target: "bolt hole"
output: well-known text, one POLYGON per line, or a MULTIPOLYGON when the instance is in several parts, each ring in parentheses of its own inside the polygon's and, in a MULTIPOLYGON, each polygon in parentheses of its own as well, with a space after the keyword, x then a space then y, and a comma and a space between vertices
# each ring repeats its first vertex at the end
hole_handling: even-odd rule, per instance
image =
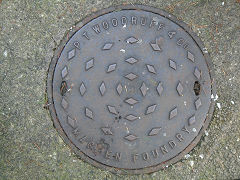
POLYGON ((200 85, 199 81, 195 81, 194 85, 194 89, 193 89, 196 96, 199 96, 200 94, 201 89, 201 85, 200 85))
POLYGON ((68 87, 67 89, 67 85, 66 81, 62 81, 61 83, 60 92, 63 97, 67 91, 68 87))
POLYGON ((119 116, 115 117, 115 120, 119 120, 123 117, 122 116, 119 116))

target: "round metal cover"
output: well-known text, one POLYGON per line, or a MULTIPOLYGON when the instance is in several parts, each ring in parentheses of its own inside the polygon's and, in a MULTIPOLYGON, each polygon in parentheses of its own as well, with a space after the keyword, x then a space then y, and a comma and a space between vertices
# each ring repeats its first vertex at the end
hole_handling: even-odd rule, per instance
POLYGON ((161 10, 144 6, 134 5, 136 6, 122 6, 103 10, 77 24, 75 29, 70 32, 61 43, 55 54, 49 68, 47 89, 51 115, 55 126, 66 142, 80 157, 94 165, 119 173, 147 173, 155 171, 177 161, 195 146, 204 130, 210 121, 213 110, 213 101, 211 97, 214 93, 212 72, 208 54, 197 37, 187 27, 184 23, 178 21, 175 17, 161 10))

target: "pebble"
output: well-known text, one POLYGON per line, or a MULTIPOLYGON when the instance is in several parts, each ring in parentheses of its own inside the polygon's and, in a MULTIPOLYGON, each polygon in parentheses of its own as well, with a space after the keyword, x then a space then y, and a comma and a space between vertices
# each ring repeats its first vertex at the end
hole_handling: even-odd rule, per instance
POLYGON ((198 156, 202 159, 205 157, 203 156, 205 155, 201 154, 198 156))
POLYGON ((232 149, 232 153, 235 154, 236 154, 236 150, 234 149, 232 149))
POLYGON ((8 55, 8 53, 6 49, 3 53, 3 54, 6 58, 8 55))
POLYGON ((194 161, 191 161, 189 162, 191 166, 192 168, 194 164, 194 161))
POLYGON ((125 51, 126 50, 122 49, 119 51, 125 53, 125 51))
POLYGON ((208 52, 207 48, 204 48, 202 49, 204 53, 208 53, 208 52))
POLYGON ((154 173, 153 172, 152 177, 154 177, 158 174, 156 173, 154 173))
POLYGON ((209 135, 207 131, 205 131, 205 135, 208 136, 209 135))
POLYGON ((218 95, 216 93, 215 97, 212 93, 211 97, 215 102, 218 98, 218 95))
POLYGON ((191 156, 188 154, 186 154, 185 157, 187 159, 191 156))

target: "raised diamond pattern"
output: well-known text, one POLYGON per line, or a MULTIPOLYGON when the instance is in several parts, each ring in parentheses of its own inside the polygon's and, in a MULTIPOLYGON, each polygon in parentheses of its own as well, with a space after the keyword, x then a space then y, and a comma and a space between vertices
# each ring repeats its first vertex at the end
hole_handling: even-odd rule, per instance
POLYGON ((102 96, 104 95, 106 91, 106 87, 104 82, 102 82, 99 88, 99 90, 102 96))
POLYGON ((138 62, 138 60, 132 57, 125 60, 125 61, 129 63, 129 64, 133 64, 138 62))
POLYGON ((195 102, 195 106, 196 110, 198 110, 202 104, 201 101, 201 99, 199 97, 195 102))
POLYGON ((72 117, 68 116, 67 119, 68 124, 73 128, 76 128, 76 120, 71 118, 72 117))
POLYGON ((138 117, 131 114, 129 115, 128 115, 124 118, 130 121, 134 121, 134 120, 138 119, 138 117))
POLYGON ((188 124, 191 125, 195 123, 196 122, 195 115, 194 115, 188 119, 188 124))
POLYGON ((195 66, 194 74, 197 79, 200 79, 201 75, 201 71, 196 67, 195 66))
POLYGON ((107 105, 107 107, 110 113, 117 115, 118 114, 114 106, 107 105))
POLYGON ((68 52, 68 60, 72 59, 75 55, 75 49, 72 49, 72 50, 68 52))
POLYGON ((172 69, 176 70, 177 69, 176 62, 170 59, 169 61, 169 65, 172 69))
POLYGON ((162 51, 162 50, 158 44, 154 43, 150 43, 151 46, 154 51, 162 51))
POLYGON ((160 132, 161 128, 162 127, 154 127, 156 128, 151 128, 153 129, 149 132, 148 136, 154 136, 158 134, 160 132))
POLYGON ((149 64, 146 65, 149 72, 152 73, 156 74, 156 71, 153 65, 147 65, 149 64))
POLYGON ((94 59, 93 58, 88 61, 86 63, 85 67, 86 71, 93 67, 94 65, 94 59))
POLYGON ((105 50, 110 50, 112 47, 114 43, 106 43, 103 47, 102 49, 105 50))
POLYGON ((117 86, 116 90, 117 90, 118 95, 121 95, 123 88, 120 82, 117 86))
POLYGON ((150 106, 149 105, 146 109, 145 115, 146 113, 146 115, 154 112, 156 108, 157 105, 155 104, 150 106))
POLYGON ((141 92, 143 96, 146 96, 147 92, 149 89, 145 84, 144 82, 143 82, 140 88, 141 92))
POLYGON ((108 67, 107 71, 108 73, 114 71, 116 69, 117 65, 115 62, 114 64, 110 64, 108 67))
POLYGON ((126 136, 123 138, 129 141, 133 141, 137 139, 138 137, 132 134, 130 134, 126 136))
POLYGON ((179 96, 183 96, 183 87, 181 83, 182 82, 179 82, 176 89, 177 89, 177 93, 178 91, 179 96))
POLYGON ((177 112, 177 107, 174 108, 174 109, 170 111, 169 116, 169 118, 170 120, 176 116, 177 116, 178 110, 177 112))
POLYGON ((84 83, 81 83, 80 88, 79 88, 81 96, 83 96, 84 95, 86 91, 86 87, 85 87, 84 83))
POLYGON ((68 107, 68 103, 65 98, 62 98, 61 104, 64 109, 67 109, 68 107))
POLYGON ((65 78, 67 76, 68 72, 67 67, 65 66, 62 71, 61 74, 62 78, 65 78))
POLYGON ((124 77, 132 81, 133 80, 137 78, 138 76, 132 73, 130 73, 128 74, 124 77))
POLYGON ((126 42, 131 44, 136 43, 138 42, 138 38, 137 40, 135 37, 131 37, 127 39, 126 42))
POLYGON ((161 95, 163 91, 163 87, 162 82, 159 82, 157 88, 156 88, 159 95, 160 96, 161 95))
POLYGON ((128 98, 124 101, 130 105, 133 105, 139 102, 133 98, 128 98))
POLYGON ((91 119, 93 119, 93 114, 92 110, 88 109, 90 108, 85 107, 85 113, 86 117, 87 117, 91 119))
POLYGON ((193 62, 195 61, 194 55, 190 52, 188 50, 187 54, 187 58, 193 62))

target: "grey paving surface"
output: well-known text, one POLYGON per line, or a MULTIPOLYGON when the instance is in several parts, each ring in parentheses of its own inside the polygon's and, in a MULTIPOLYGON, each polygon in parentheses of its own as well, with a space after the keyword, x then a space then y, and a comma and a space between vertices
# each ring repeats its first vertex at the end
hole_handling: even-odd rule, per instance
POLYGON ((60 0, 37 0, 33 1, 17 0, 0 0, 0 122, 0 179, 232 179, 240 178, 240 92, 239 88, 240 82, 239 78, 240 74, 240 1, 232 0, 195 0, 191 1, 185 0, 170 0, 136 1, 132 0, 126 1, 120 0, 116 1, 102 0, 95 1, 79 0, 64 1, 60 0), (114 175, 109 172, 103 171, 79 160, 63 142, 54 128, 51 119, 47 110, 43 108, 46 102, 45 93, 45 87, 46 73, 54 50, 65 33, 78 21, 95 11, 112 5, 138 3, 154 6, 165 10, 175 15, 191 26, 204 42, 212 58, 216 75, 217 85, 217 91, 216 106, 213 119, 202 140, 194 150, 181 161, 161 171, 148 175, 130 176, 114 175))

